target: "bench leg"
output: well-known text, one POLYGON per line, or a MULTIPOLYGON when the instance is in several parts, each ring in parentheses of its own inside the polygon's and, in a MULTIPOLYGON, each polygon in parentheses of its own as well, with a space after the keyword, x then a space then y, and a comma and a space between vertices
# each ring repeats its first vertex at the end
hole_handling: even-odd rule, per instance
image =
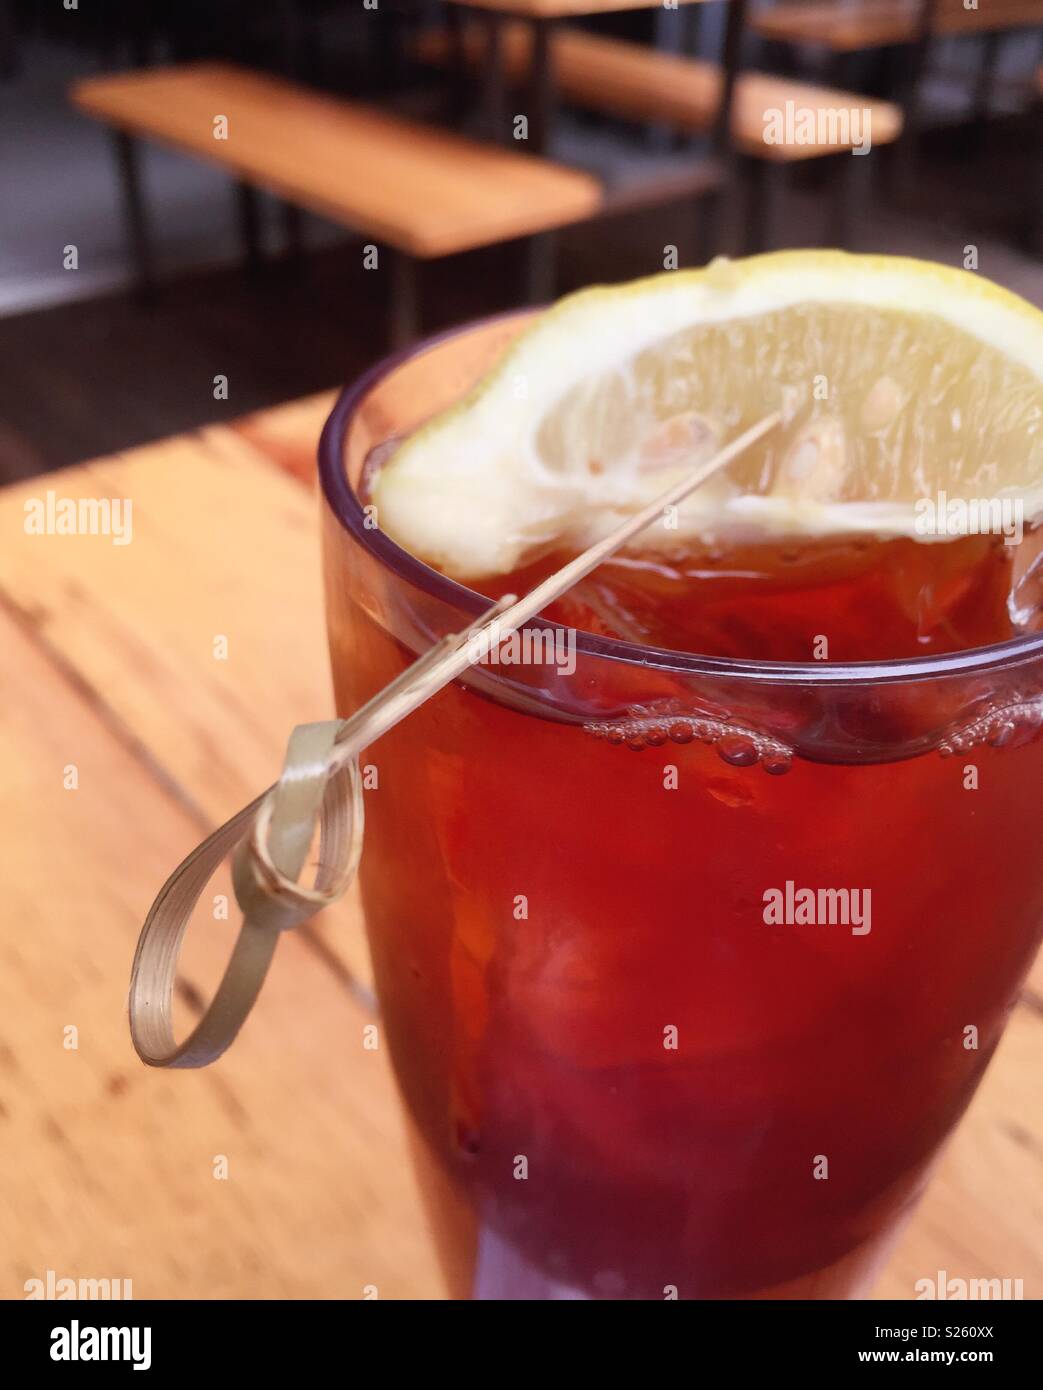
POLYGON ((467 112, 471 80, 465 41, 465 22, 458 6, 449 3, 446 8, 446 21, 451 47, 449 94, 446 112, 454 125, 462 122, 467 112))
POLYGON ((972 92, 970 116, 970 123, 964 133, 965 137, 961 143, 963 154, 969 158, 980 153, 985 138, 989 109, 989 102, 995 83, 997 62, 1004 34, 998 31, 990 31, 981 36, 981 49, 979 65, 972 92))
POLYGON ((1032 186, 1030 190, 1030 222, 1029 231, 1031 252, 1038 258, 1043 260, 1043 103, 1038 103, 1034 115, 1035 128, 1037 135, 1035 149, 1032 155, 1033 167, 1030 171, 1032 186))
POLYGON ((526 299, 529 304, 541 306, 553 300, 555 291, 558 234, 552 230, 529 237, 526 249, 526 299))
POLYGON ((302 216, 300 208, 291 203, 283 201, 280 204, 280 214, 283 232, 284 250, 285 255, 288 260, 296 261, 300 259, 303 249, 302 216))
POLYGON ((746 254, 753 254, 771 249, 775 242, 779 219, 779 211, 785 183, 785 165, 779 162, 765 159, 750 159, 748 163, 751 195, 748 202, 747 223, 744 233, 746 254))
POLYGON ((236 184, 237 210, 245 265, 248 271, 255 272, 261 265, 259 203, 256 188, 240 179, 236 184))
POLYGON ((492 143, 503 144, 508 142, 506 114, 506 80, 503 49, 504 18, 502 14, 491 12, 484 16, 486 39, 481 101, 483 122, 486 128, 486 134, 492 143))
POLYGON ((722 242, 722 225, 727 204, 726 188, 719 188, 707 193, 696 201, 695 257, 697 265, 705 265, 719 253, 722 242))
POLYGON ((838 157, 847 162, 835 181, 830 244, 838 248, 852 250, 856 245, 860 228, 864 225, 872 177, 871 154, 857 155, 848 153, 838 157))
MULTIPOLYGON (((761 233, 752 221, 748 227, 741 227, 743 213, 750 215, 745 203, 747 175, 754 179, 754 205, 761 201, 761 195, 769 190, 760 186, 762 178, 770 183, 772 176, 757 167, 757 163, 744 160, 737 150, 733 136, 734 96, 742 64, 747 0, 732 0, 725 8, 725 30, 720 49, 719 64, 723 77, 718 108, 711 133, 711 151, 721 167, 724 182, 722 190, 709 200, 705 235, 700 235, 697 247, 700 256, 718 253, 722 248, 721 230, 725 220, 725 211, 733 210, 737 194, 740 202, 740 218, 728 218, 732 225, 740 224, 738 235, 740 253, 747 246, 755 250, 762 241, 761 233)), ((763 211, 755 205, 752 216, 759 218, 763 211)), ((729 232, 729 243, 735 239, 735 232, 729 232)), ((730 243, 725 249, 730 253, 734 249, 730 243)))
POLYGON ((128 239, 135 271, 137 294, 145 300, 154 297, 155 280, 145 204, 141 186, 138 145, 126 132, 114 131, 114 146, 121 185, 128 239))
POLYGON ((829 65, 829 82, 837 91, 848 91, 857 93, 861 91, 861 64, 862 52, 856 50, 835 53, 829 65))
POLYGON ((739 75, 742 58, 747 0, 733 0, 726 8, 725 27, 720 56, 720 66, 723 76, 718 110, 711 135, 713 151, 719 159, 729 159, 733 153, 732 125, 735 88, 739 75))
POLYGON ((19 68, 17 49, 17 31, 14 12, 14 0, 0 0, 0 79, 12 78, 18 74, 19 68))
POLYGON ((998 59, 1004 34, 1000 31, 988 31, 982 37, 982 48, 979 70, 975 84, 972 111, 972 119, 977 123, 985 121, 988 117, 989 101, 995 82, 998 59))
POLYGON ((546 155, 551 138, 557 107, 557 88, 551 57, 551 45, 556 22, 553 18, 531 21, 532 41, 532 55, 529 79, 529 112, 528 147, 531 152, 538 155, 546 155))
MULTIPOLYGON (((653 47, 660 53, 677 55, 683 51, 687 14, 682 8, 666 9, 661 5, 655 12, 653 24, 653 47)), ((680 132, 677 127, 665 122, 655 122, 647 125, 645 133, 648 145, 655 153, 667 153, 676 148, 680 132)))
POLYGON ((391 347, 396 350, 407 346, 419 337, 420 329, 419 294, 419 268, 416 258, 403 252, 392 251, 390 256, 391 276, 389 315, 389 336, 391 347))
POLYGON ((915 175, 923 113, 921 89, 927 66, 930 42, 930 32, 926 30, 905 50, 905 63, 906 71, 902 86, 900 103, 903 109, 903 131, 894 149, 893 164, 893 193, 899 201, 908 201, 915 193, 915 175))

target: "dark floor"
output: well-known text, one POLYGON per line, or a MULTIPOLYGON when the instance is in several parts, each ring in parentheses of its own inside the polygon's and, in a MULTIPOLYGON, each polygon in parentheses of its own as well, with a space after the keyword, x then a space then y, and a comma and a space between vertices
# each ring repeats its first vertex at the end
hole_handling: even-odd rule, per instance
MULTIPOLYGON (((0 320, 0 481, 26 476, 336 385, 356 374, 385 351, 385 274, 363 269, 361 243, 344 240, 308 255, 297 266, 274 265, 253 276, 236 267, 175 277, 149 307, 123 291, 0 320), (228 376, 228 400, 214 400, 214 376, 228 376)), ((994 121, 976 139, 937 132, 925 142, 914 206, 899 208, 877 196, 859 235, 859 249, 913 254, 962 265, 967 244, 978 246, 979 270, 1043 306, 1043 266, 1024 245, 1028 182, 1038 155, 1038 129, 1027 116, 994 121)), ((560 240, 559 289, 650 273, 662 268, 663 246, 677 244, 681 265, 693 263, 694 212, 681 207, 572 230, 560 240)), ((431 329, 518 303, 523 249, 515 243, 424 267, 424 328, 431 329)), ((787 198, 778 238, 780 245, 818 244, 825 236, 830 168, 803 173, 787 198)))

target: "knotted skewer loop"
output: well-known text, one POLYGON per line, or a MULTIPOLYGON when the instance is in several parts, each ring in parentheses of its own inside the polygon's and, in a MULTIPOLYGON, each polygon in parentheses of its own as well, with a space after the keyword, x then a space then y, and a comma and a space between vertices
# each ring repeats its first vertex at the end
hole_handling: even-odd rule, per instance
POLYGON ((766 416, 521 598, 506 594, 463 631, 446 635, 348 719, 299 726, 292 732, 280 781, 207 838, 168 878, 145 920, 132 967, 129 1005, 132 1040, 141 1060, 152 1066, 199 1067, 217 1059, 234 1039, 260 991, 281 932, 300 924, 340 897, 352 879, 360 857, 363 834, 363 810, 358 754, 518 629, 630 539, 780 423, 778 412, 766 416), (234 850, 233 883, 244 918, 232 956, 209 1008, 188 1038, 178 1046, 173 1033, 172 1002, 177 965, 188 920, 205 887, 226 855, 234 850), (311 889, 298 883, 319 819, 319 866, 311 889))
POLYGON ((336 720, 299 726, 292 732, 280 781, 207 838, 168 879, 146 919, 132 968, 129 1004, 132 1039, 139 1057, 150 1066, 199 1067, 217 1059, 233 1041, 260 991, 281 933, 300 924, 336 900, 350 884, 361 853, 364 819, 360 773, 356 757, 331 768, 331 753, 342 723, 336 720), (198 1025, 180 1045, 175 1041, 173 1026, 173 989, 184 935, 193 910, 219 865, 234 848, 233 883, 243 919, 238 939, 218 989, 198 1025), (319 866, 311 889, 297 883, 319 819, 319 866))

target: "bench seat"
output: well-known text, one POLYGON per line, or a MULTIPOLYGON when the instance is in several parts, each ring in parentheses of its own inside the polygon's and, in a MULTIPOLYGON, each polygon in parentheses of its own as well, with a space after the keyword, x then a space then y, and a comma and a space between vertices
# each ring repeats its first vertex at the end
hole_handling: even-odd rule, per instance
MULTIPOLYGON (((724 82, 722 68, 712 62, 664 52, 645 45, 596 35, 564 27, 551 38, 551 57, 555 78, 563 97, 578 107, 637 121, 666 123, 697 134, 711 129, 716 118, 724 82)), ((733 105, 732 133, 735 147, 747 155, 776 162, 789 163, 841 152, 851 146, 836 142, 769 144, 764 140, 765 112, 786 110, 786 103, 814 111, 869 109, 873 144, 882 145, 896 141, 903 124, 898 106, 859 95, 756 72, 741 72, 737 77, 733 105)), ((530 69, 531 37, 528 25, 507 23, 502 34, 503 61, 508 80, 521 83, 530 69)), ((452 60, 452 38, 444 31, 436 30, 420 37, 417 54, 424 60, 443 65, 452 60)), ((479 26, 468 26, 463 35, 464 54, 470 66, 479 71, 485 60, 485 35, 479 26)))
MULTIPOLYGON (((874 0, 870 3, 789 3, 785 1, 751 15, 750 28, 762 37, 783 42, 817 44, 837 53, 851 53, 864 49, 912 43, 921 33, 923 5, 905 0, 874 0)), ((1043 0, 982 0, 977 9, 966 9, 961 0, 936 0, 928 31, 939 36, 964 35, 1043 26, 1043 0)))
POLYGON ((276 77, 220 63, 205 62, 87 79, 74 86, 71 100, 82 112, 129 135, 155 141, 226 169, 241 180, 418 258, 434 258, 560 227, 593 216, 603 201, 599 182, 587 174, 519 153, 485 145, 378 110, 312 91, 276 77), (227 116, 228 139, 214 138, 214 118, 227 116))

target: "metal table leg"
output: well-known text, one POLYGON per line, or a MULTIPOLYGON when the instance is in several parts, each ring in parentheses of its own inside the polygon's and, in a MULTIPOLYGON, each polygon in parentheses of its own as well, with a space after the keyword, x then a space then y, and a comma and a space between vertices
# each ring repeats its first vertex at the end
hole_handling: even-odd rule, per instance
POLYGON ((146 210, 141 186, 138 144, 129 134, 116 130, 114 134, 114 144, 121 185, 129 244, 135 269, 138 293, 143 299, 154 296, 155 280, 146 210))

